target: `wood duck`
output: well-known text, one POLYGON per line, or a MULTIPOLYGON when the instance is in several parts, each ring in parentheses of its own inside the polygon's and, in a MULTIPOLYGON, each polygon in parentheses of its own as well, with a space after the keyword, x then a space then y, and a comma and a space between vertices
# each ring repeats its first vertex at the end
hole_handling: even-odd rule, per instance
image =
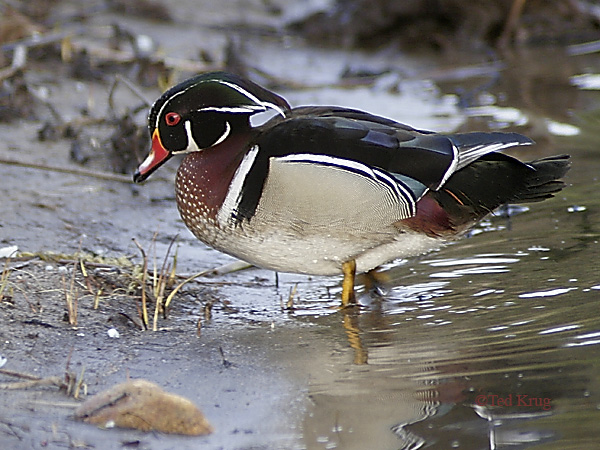
POLYGON ((173 155, 185 154, 176 176, 176 201, 182 219, 195 236, 209 246, 258 266, 276 271, 320 275, 342 275, 342 307, 355 303, 354 280, 356 272, 366 272, 394 259, 419 255, 461 235, 479 220, 503 204, 540 201, 551 197, 565 186, 560 179, 569 169, 569 155, 553 156, 525 163, 497 151, 511 147, 532 144, 532 140, 518 133, 484 132, 441 134, 420 130, 360 110, 328 106, 291 107, 283 98, 250 81, 229 73, 203 73, 167 90, 152 106, 149 116, 149 129, 152 140, 151 150, 134 175, 135 182, 142 182, 173 155), (252 126, 251 116, 270 110, 277 114, 263 125, 252 126))

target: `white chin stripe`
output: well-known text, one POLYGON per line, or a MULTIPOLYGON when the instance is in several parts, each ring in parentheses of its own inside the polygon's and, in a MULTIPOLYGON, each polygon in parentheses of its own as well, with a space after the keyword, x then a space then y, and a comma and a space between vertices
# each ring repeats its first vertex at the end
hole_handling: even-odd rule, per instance
POLYGON ((196 151, 200 151, 200 149, 197 145, 193 137, 191 127, 191 122, 190 120, 186 120, 184 124, 188 141, 188 146, 184 152, 187 153, 195 152, 196 151))
MULTIPOLYGON (((186 121, 184 124, 188 141, 188 146, 186 149, 178 151, 173 151, 172 154, 176 155, 181 154, 185 154, 202 151, 203 149, 199 148, 194 139, 192 134, 190 121, 186 121)), ((225 132, 209 147, 213 147, 225 141, 231 132, 231 128, 230 124, 226 120, 225 125, 225 132)))
POLYGON ((201 150, 197 145, 192 135, 191 126, 191 122, 188 120, 184 122, 184 127, 186 131, 186 135, 188 140, 188 147, 183 150, 176 151, 170 152, 174 155, 185 154, 201 151, 201 150))
POLYGON ((229 136, 231 129, 231 127, 228 121, 225 122, 225 128, 226 126, 224 133, 210 146, 213 147, 221 143, 229 136))

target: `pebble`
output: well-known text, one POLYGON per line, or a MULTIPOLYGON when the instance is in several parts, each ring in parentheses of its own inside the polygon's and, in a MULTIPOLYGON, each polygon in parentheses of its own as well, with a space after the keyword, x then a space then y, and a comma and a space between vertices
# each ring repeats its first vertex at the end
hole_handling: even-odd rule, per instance
POLYGON ((117 329, 113 328, 110 328, 107 332, 107 333, 110 338, 119 338, 120 336, 120 334, 117 329))

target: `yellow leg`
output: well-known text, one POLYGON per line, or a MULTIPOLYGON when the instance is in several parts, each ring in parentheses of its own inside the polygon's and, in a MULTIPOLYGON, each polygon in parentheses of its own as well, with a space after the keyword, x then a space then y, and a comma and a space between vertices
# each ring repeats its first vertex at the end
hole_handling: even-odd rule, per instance
POLYGON ((356 264, 355 260, 351 260, 343 263, 342 266, 342 271, 344 276, 342 284, 342 307, 345 308, 356 304, 354 289, 354 284, 356 272, 356 264))
POLYGON ((377 268, 369 271, 357 277, 359 284, 365 284, 365 291, 369 291, 374 288, 378 286, 384 285, 390 281, 388 273, 383 272, 379 272, 377 268))

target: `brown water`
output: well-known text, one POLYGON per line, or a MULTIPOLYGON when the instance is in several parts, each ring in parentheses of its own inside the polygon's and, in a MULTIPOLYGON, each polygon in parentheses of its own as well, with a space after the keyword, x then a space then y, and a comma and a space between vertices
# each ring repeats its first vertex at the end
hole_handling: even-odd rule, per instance
MULTIPOLYGON (((598 58, 568 59, 572 72, 558 79, 546 57, 535 59, 530 55, 505 71, 520 83, 507 84, 502 71, 496 84, 473 79, 439 83, 447 93, 458 89, 503 99, 485 107, 450 110, 446 101, 415 119, 434 122, 424 127, 438 129, 460 118, 463 129, 516 129, 535 137, 540 145, 515 154, 525 160, 565 152, 572 154, 573 167, 567 178, 568 187, 553 200, 512 210, 509 218, 500 212, 481 223, 468 238, 418 259, 391 264, 385 270, 390 279, 380 296, 365 292, 360 298, 363 308, 344 314, 331 309, 338 303, 339 285, 326 279, 280 275, 280 291, 263 285, 250 289, 231 288, 229 296, 243 310, 272 325, 265 325, 274 336, 286 335, 286 347, 269 350, 275 366, 299 393, 289 429, 294 431, 283 446, 314 449, 512 448, 577 449, 598 448, 600 411, 600 320, 598 316, 600 291, 600 200, 597 193, 600 164, 598 91, 575 88, 569 76, 600 70, 598 58), (276 310, 293 282, 298 284, 297 310, 283 316, 276 310), (536 68, 536 76, 527 81, 532 66, 536 68), (518 72, 518 64, 527 65, 528 71, 518 72), (541 99, 533 106, 531 98, 541 99)), ((397 106, 383 101, 383 94, 352 91, 325 89, 307 94, 313 103, 361 104, 364 109, 375 111, 397 106)), ((282 446, 274 434, 262 441, 275 448, 282 446)), ((432 102, 431 98, 410 97, 408 101, 432 102)), ((409 108, 400 119, 411 123, 409 108)))
MULTIPOLYGON (((470 92, 502 99, 484 107, 469 107, 456 111, 464 120, 462 128, 516 129, 534 136, 540 145, 515 154, 524 159, 567 152, 573 156, 573 167, 567 178, 569 186, 553 200, 513 210, 510 218, 499 213, 480 224, 469 238, 419 259, 390 265, 386 271, 391 280, 381 298, 366 293, 361 299, 366 308, 345 314, 329 312, 338 299, 323 296, 321 283, 300 283, 300 310, 291 316, 312 326, 313 334, 302 334, 302 360, 308 360, 302 372, 309 400, 302 418, 299 448, 385 449, 408 448, 516 448, 575 449, 598 448, 600 411, 600 320, 598 316, 600 293, 600 200, 597 193, 600 172, 599 91, 574 86, 582 79, 591 80, 600 67, 598 57, 558 57, 554 50, 552 60, 538 53, 513 62, 495 81, 464 79, 459 82, 439 82, 448 91, 470 92), (558 63, 563 69, 559 75, 553 69, 558 63), (324 356, 322 345, 330 350, 324 356)), ((363 108, 371 110, 383 109, 375 93, 363 108)), ((350 104, 362 95, 352 92, 339 97, 350 104)), ((431 119, 451 121, 455 114, 443 112, 431 119)), ((332 91, 326 91, 322 103, 331 103, 332 91)), ((329 294, 339 294, 336 285, 329 294)), ((297 348, 289 351, 297 357, 297 348)))
MULTIPOLYGON (((569 84, 569 78, 558 78, 545 58, 518 60, 508 73, 520 83, 497 82, 484 91, 505 99, 502 107, 487 107, 486 125, 502 129, 513 120, 525 122, 541 143, 536 150, 517 154, 524 159, 568 151, 573 157, 573 167, 566 181, 571 185, 553 200, 529 206, 512 217, 493 216, 475 229, 471 237, 427 256, 388 268, 392 287, 379 299, 362 297, 368 308, 342 319, 349 343, 343 355, 334 355, 325 376, 316 375, 308 387, 312 402, 305 418, 303 440, 308 448, 533 448, 572 449, 598 448, 600 437, 597 426, 600 415, 599 373, 600 355, 600 320, 598 316, 600 293, 600 200, 597 193, 600 164, 598 90, 580 90, 569 84), (518 64, 536 67, 537 76, 527 81, 527 71, 518 72, 518 64), (524 98, 541 98, 541 102, 523 108, 524 98), (576 133, 572 136, 555 136, 548 129, 576 133), (555 121, 576 127, 553 127, 555 121), (523 92, 523 85, 533 86, 523 92)), ((470 116, 464 128, 481 127, 483 108, 464 110, 470 116)), ((600 69, 598 58, 582 59, 582 73, 600 69)), ((473 80, 461 80, 463 90, 473 89, 473 80)), ((571 59, 572 70, 577 74, 576 63, 571 59)), ((314 319, 320 324, 333 318, 314 319)))

